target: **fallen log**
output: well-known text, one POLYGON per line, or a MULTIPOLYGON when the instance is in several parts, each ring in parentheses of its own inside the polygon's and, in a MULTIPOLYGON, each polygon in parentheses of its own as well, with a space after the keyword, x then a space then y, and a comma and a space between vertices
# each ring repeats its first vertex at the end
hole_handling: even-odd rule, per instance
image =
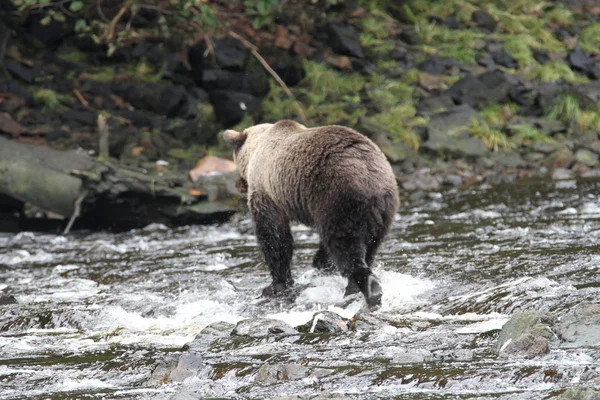
POLYGON ((234 207, 221 202, 209 201, 207 196, 196 191, 190 196, 187 186, 188 182, 184 177, 162 176, 118 166, 110 162, 96 159, 81 151, 61 151, 17 142, 0 137, 0 194, 10 197, 64 217, 64 227, 75 219, 75 227, 89 229, 111 229, 117 231, 143 227, 151 223, 160 223, 170 226, 215 223, 228 220, 236 211, 234 207))

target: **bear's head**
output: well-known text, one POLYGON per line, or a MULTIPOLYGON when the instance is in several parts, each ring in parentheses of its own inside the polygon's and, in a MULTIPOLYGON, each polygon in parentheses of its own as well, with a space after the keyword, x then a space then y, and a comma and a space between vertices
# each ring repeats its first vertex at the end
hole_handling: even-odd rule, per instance
POLYGON ((236 188, 242 193, 246 193, 248 189, 247 178, 247 167, 250 159, 260 142, 261 137, 273 124, 261 124, 250 127, 241 132, 229 129, 223 132, 222 137, 227 144, 233 148, 233 157, 237 167, 239 174, 238 180, 236 182, 236 188))

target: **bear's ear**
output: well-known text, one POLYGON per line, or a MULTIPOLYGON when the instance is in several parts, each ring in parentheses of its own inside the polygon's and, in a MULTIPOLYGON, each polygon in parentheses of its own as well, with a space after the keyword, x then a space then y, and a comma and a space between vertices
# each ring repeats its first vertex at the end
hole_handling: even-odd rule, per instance
POLYGON ((224 131, 222 135, 225 142, 232 147, 237 149, 243 145, 247 137, 246 133, 233 130, 229 129, 224 131))

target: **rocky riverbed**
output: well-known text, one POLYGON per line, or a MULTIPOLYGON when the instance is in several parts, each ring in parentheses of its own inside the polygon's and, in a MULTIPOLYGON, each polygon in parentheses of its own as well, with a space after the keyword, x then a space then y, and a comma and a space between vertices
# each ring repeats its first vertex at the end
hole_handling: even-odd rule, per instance
POLYGON ((384 288, 382 309, 365 314, 363 298, 343 298, 345 283, 340 277, 320 275, 309 266, 319 238, 304 226, 293 226, 296 249, 293 272, 297 285, 296 298, 266 301, 258 296, 270 280, 258 254, 250 220, 244 215, 220 226, 169 228, 157 225, 119 234, 78 232, 68 237, 28 233, 0 236, 1 303, 0 308, 0 390, 6 399, 190 399, 194 398, 351 399, 595 399, 600 387, 600 322, 598 268, 600 217, 599 181, 595 180, 547 180, 460 191, 431 192, 421 199, 406 199, 379 257, 376 269, 384 288))

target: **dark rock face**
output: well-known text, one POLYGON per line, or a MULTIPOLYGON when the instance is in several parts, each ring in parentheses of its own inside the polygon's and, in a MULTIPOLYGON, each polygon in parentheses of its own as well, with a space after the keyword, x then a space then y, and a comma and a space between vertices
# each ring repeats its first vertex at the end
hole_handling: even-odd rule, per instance
POLYGON ((552 328, 555 320, 553 315, 535 312, 516 313, 503 327, 497 342, 496 350, 500 358, 508 359, 517 358, 529 358, 549 352, 549 341, 554 335, 552 328))
POLYGON ((232 91, 218 90, 210 93, 210 100, 213 105, 217 121, 227 127, 232 126, 240 122, 245 115, 251 115, 259 111, 261 106, 261 100, 249 94, 232 91))
POLYGON ((18 303, 16 299, 13 295, 0 294, 0 306, 7 305, 16 304, 18 303))
POLYGON ((70 121, 81 125, 94 126, 97 124, 97 114, 89 111, 84 110, 80 111, 74 110, 71 110, 64 112, 63 117, 66 121, 70 121))
POLYGON ((327 25, 328 39, 328 43, 334 52, 352 57, 363 58, 364 54, 359 39, 359 35, 355 28, 346 24, 338 22, 329 22, 327 25))
POLYGON ((15 77, 25 82, 29 83, 33 83, 36 77, 40 75, 39 71, 29 67, 25 66, 19 62, 13 59, 5 58, 4 61, 4 65, 9 72, 15 77))
POLYGON ((597 346, 600 342, 600 304, 581 303, 566 315, 562 317, 556 327, 557 332, 563 342, 565 347, 574 347, 597 346))
POLYGON ((460 64, 456 61, 451 59, 442 59, 435 57, 428 58, 420 64, 418 66, 419 69, 429 74, 436 75, 445 75, 449 73, 453 68, 457 68, 460 64))
POLYGON ((457 106, 447 111, 435 114, 431 118, 427 127, 429 138, 422 146, 428 149, 434 151, 448 152, 462 156, 475 157, 479 157, 485 155, 487 151, 482 141, 477 138, 471 137, 468 131, 469 126, 474 119, 480 119, 479 114, 470 105, 466 104, 465 105, 457 106))
POLYGON ((30 13, 27 23, 28 29, 31 35, 47 46, 52 46, 57 44, 66 36, 71 33, 71 31, 66 23, 58 21, 52 18, 49 24, 42 24, 42 20, 48 15, 45 13, 30 13))
POLYGON ((236 91, 250 94, 257 97, 263 97, 269 92, 269 81, 267 75, 261 72, 254 73, 242 72, 235 72, 224 70, 210 69, 204 71, 202 75, 201 87, 207 91, 222 90, 236 91))
POLYGON ((190 50, 188 58, 192 71, 192 75, 197 82, 201 81, 202 72, 205 68, 222 69, 232 71, 242 71, 246 67, 249 57, 249 52, 239 40, 231 38, 227 38, 222 40, 218 39, 212 39, 214 53, 209 54, 205 57, 207 47, 206 42, 202 40, 195 44, 190 50))
POLYGON ((579 47, 578 47, 569 52, 567 59, 567 63, 574 71, 582 73, 586 75, 591 79, 600 79, 600 66, 598 65, 598 61, 589 56, 579 47))
POLYGON ((263 318, 258 318, 256 319, 246 319, 237 323, 230 335, 235 336, 265 337, 265 336, 274 334, 279 335, 292 335, 300 333, 297 330, 284 322, 279 320, 263 318))
POLYGON ((472 21, 479 27, 490 32, 494 32, 497 26, 497 22, 491 15, 486 12, 482 10, 477 10, 472 13, 472 21))
POLYGON ((517 68, 518 64, 516 59, 506 52, 502 50, 490 52, 490 54, 495 63, 504 67, 509 68, 517 68))
POLYGON ((510 88, 517 84, 511 78, 501 71, 490 71, 477 76, 468 76, 460 80, 445 92, 458 104, 468 104, 476 108, 482 108, 489 105, 506 101, 510 88))
POLYGON ((113 90, 136 108, 138 109, 150 111, 157 114, 169 117, 178 116, 187 99, 187 94, 185 88, 179 85, 147 84, 127 83, 122 84, 114 84, 113 90))

